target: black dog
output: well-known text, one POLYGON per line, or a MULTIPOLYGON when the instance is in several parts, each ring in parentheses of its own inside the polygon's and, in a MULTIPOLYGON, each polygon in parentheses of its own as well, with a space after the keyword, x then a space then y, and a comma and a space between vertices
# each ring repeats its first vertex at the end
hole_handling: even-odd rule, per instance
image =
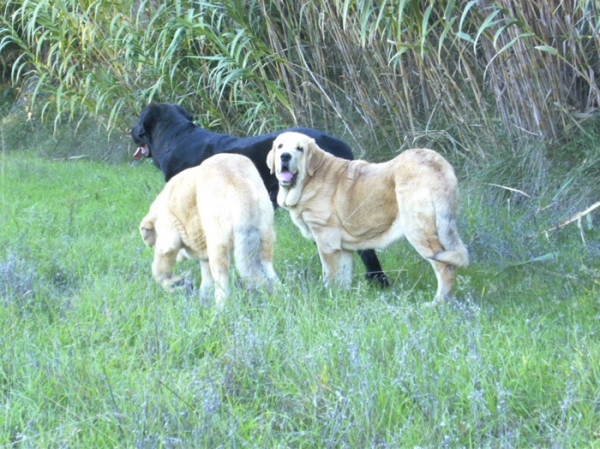
MULTIPOLYGON (((180 106, 172 104, 150 104, 140 115, 138 124, 131 129, 131 136, 138 148, 134 155, 134 159, 152 158, 153 162, 163 173, 166 181, 183 170, 196 166, 214 154, 224 152, 241 154, 250 158, 257 168, 275 206, 279 186, 276 177, 271 174, 266 162, 267 156, 277 135, 286 131, 296 131, 314 138, 319 147, 337 157, 353 160, 352 150, 344 141, 320 131, 309 128, 294 128, 275 133, 243 138, 211 132, 194 124, 192 115, 180 106)), ((385 287, 390 284, 373 249, 358 252, 367 270, 367 279, 374 281, 385 287)))

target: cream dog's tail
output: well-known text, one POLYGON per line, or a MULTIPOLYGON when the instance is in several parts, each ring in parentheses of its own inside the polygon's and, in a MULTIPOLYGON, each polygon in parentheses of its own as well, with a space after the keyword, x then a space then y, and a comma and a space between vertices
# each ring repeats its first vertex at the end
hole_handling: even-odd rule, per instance
POLYGON ((236 269, 243 280, 247 287, 266 287, 270 290, 277 278, 272 265, 272 261, 264 259, 265 251, 272 252, 268 248, 269 245, 265 239, 269 239, 259 227, 251 226, 242 226, 234 230, 234 257, 236 269))
POLYGON ((234 259, 238 272, 242 278, 248 281, 257 282, 264 276, 262 272, 261 250, 262 240, 260 231, 257 227, 251 226, 241 226, 234 230, 234 259))

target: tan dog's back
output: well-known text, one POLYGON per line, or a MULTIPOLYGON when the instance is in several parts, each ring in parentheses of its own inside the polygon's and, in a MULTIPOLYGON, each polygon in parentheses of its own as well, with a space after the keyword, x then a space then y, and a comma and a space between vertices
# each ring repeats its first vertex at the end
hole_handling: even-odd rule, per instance
MULTIPOLYGON (((404 229, 408 224, 402 217, 424 214, 433 216, 445 214, 455 216, 458 208, 458 183, 452 167, 444 158, 434 151, 426 149, 416 149, 406 151, 390 161, 382 163, 369 163, 361 160, 351 161, 342 161, 326 154, 318 176, 332 186, 314 198, 311 204, 333 210, 328 225, 343 228, 349 249, 362 249, 367 247, 384 248, 397 238, 399 224, 404 229)), ((431 232, 438 233, 434 228, 431 232)))

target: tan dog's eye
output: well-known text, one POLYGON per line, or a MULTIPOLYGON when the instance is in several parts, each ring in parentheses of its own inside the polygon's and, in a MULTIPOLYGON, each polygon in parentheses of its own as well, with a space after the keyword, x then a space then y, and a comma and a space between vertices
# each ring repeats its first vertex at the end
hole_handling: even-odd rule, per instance
POLYGON ((280 149, 284 146, 283 145, 281 142, 278 146, 278 149, 280 149))
POLYGON ((302 146, 298 145, 296 148, 297 151, 302 152, 304 151, 302 150, 304 150, 302 146))

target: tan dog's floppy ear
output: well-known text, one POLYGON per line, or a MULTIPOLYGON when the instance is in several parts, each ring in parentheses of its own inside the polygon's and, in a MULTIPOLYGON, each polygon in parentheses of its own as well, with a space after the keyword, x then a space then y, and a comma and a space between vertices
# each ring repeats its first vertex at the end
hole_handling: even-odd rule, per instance
POLYGON ((307 170, 308 175, 312 177, 317 169, 318 169, 323 162, 325 153, 316 143, 314 139, 308 139, 307 170))
POLYGON ((266 162, 268 167, 270 170, 270 174, 274 174, 275 172, 275 153, 274 146, 269 153, 268 153, 266 162))

